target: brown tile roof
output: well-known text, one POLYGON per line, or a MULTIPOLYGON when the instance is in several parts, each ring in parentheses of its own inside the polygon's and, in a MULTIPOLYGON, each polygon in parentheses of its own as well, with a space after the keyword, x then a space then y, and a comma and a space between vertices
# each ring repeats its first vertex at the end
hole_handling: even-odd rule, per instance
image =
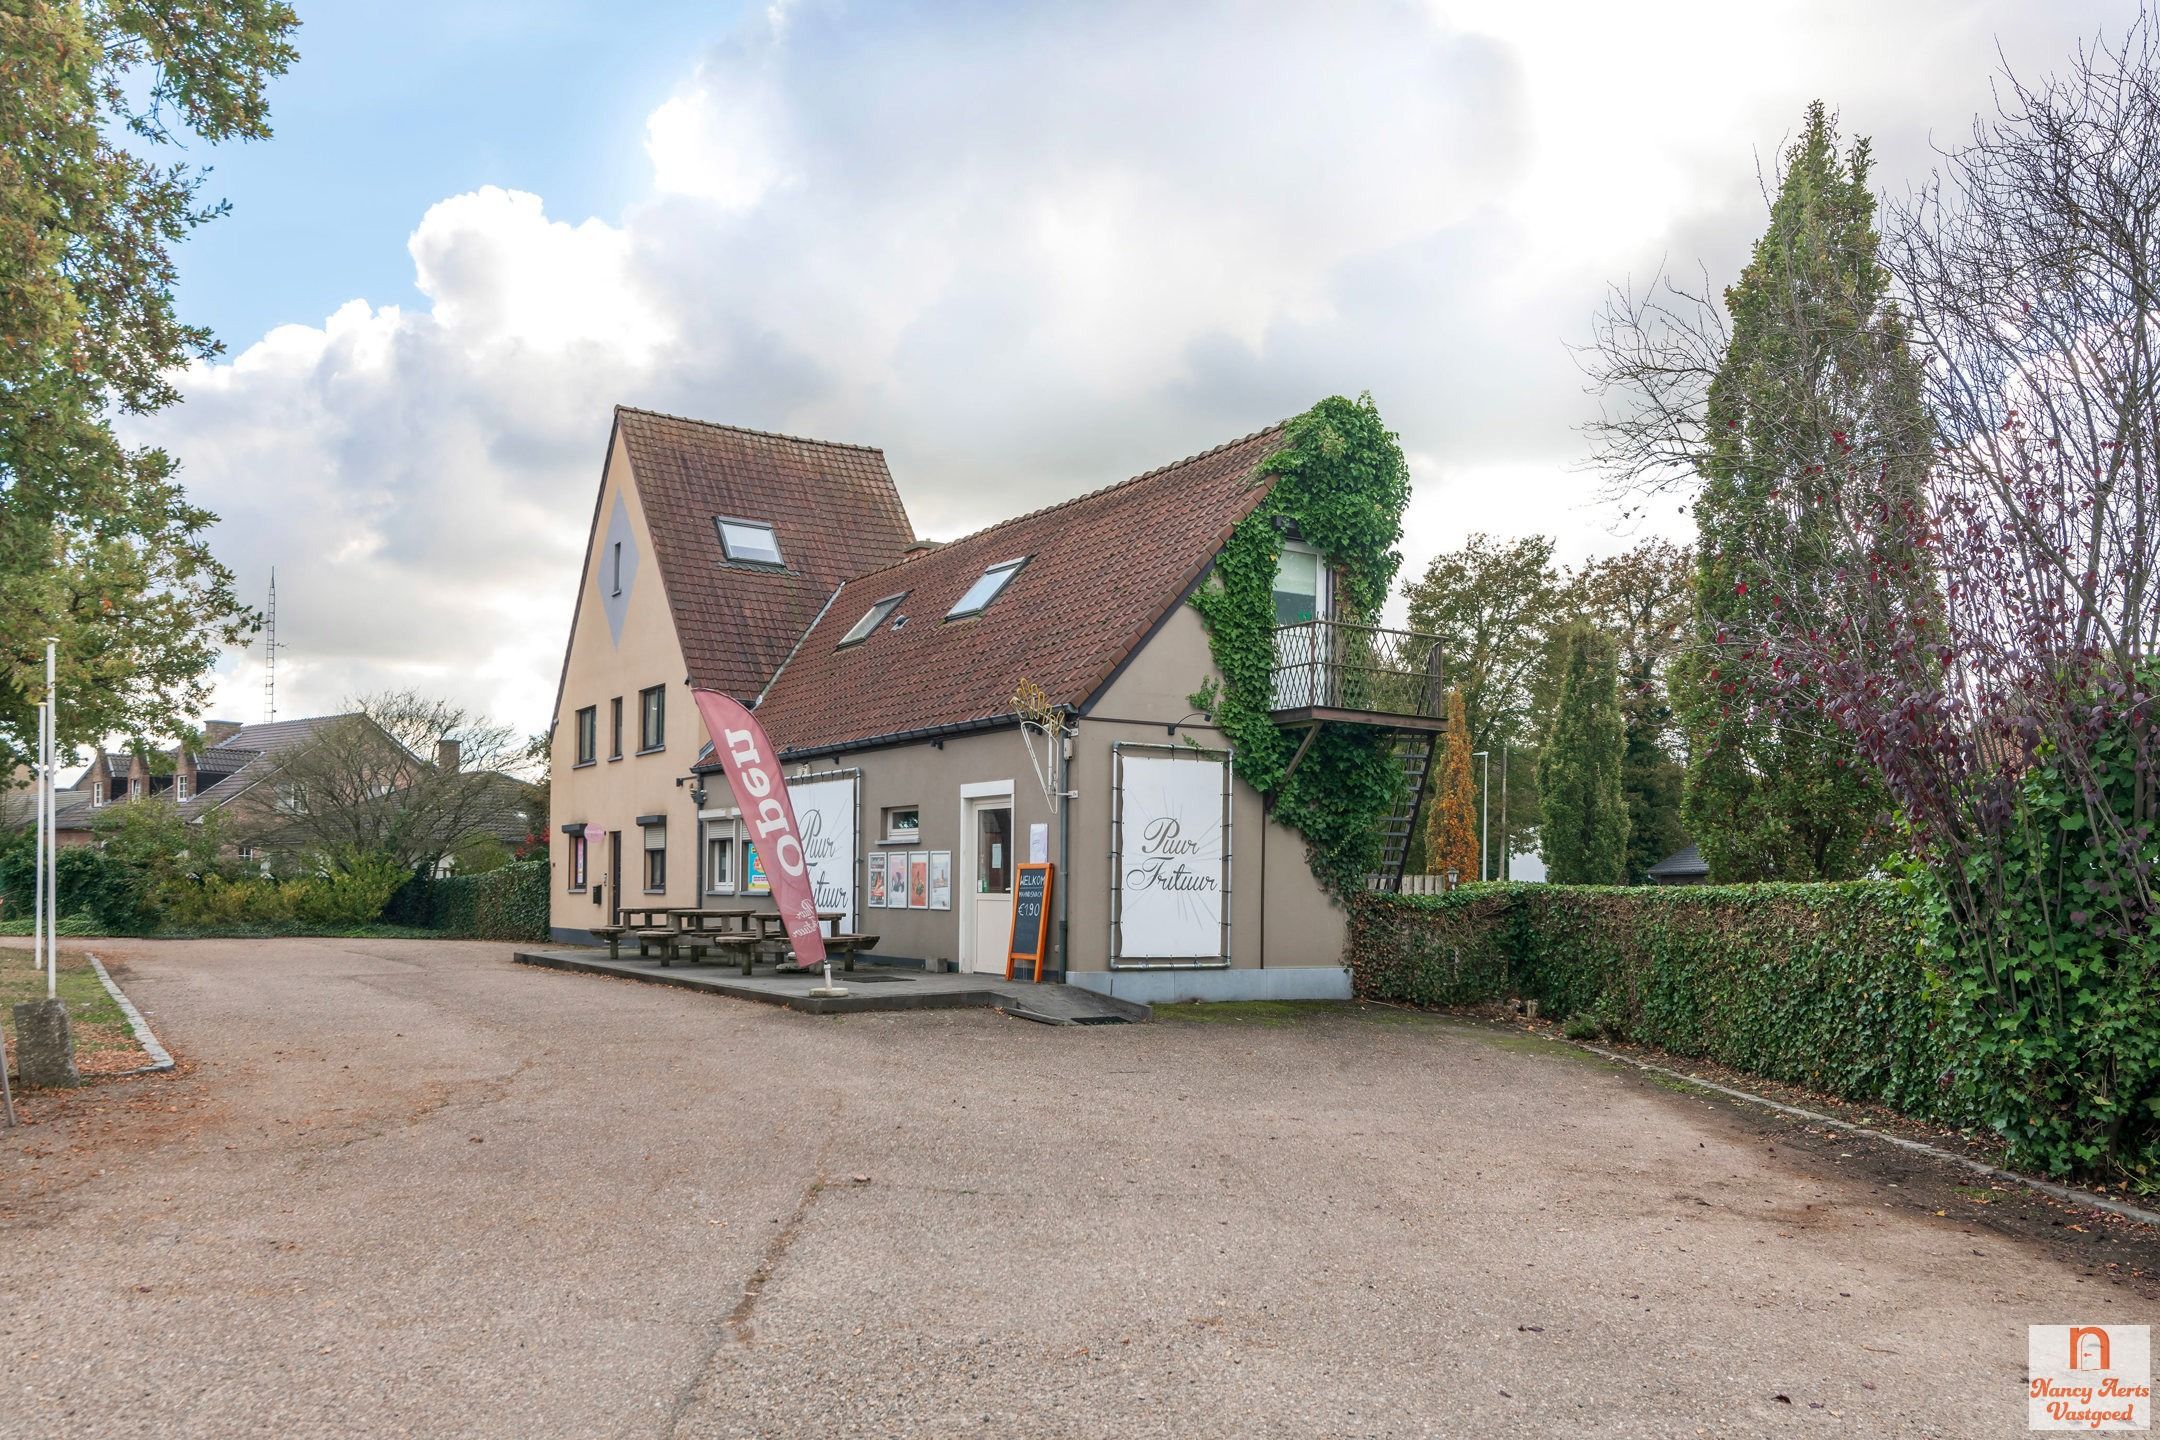
POLYGON ((765 433, 619 406, 615 410, 690 676, 695 684, 754 701, 843 580, 894 563, 914 537, 881 450, 765 433), (773 524, 786 570, 727 562, 714 523, 719 515, 773 524))
POLYGON ((758 710, 761 721, 784 752, 822 749, 1009 715, 1014 685, 1025 676, 1044 687, 1052 702, 1083 706, 1201 577, 1233 529, 1266 495, 1262 463, 1279 447, 1280 425, 1077 499, 1007 521, 848 583, 774 680, 758 710), (942 617, 989 566, 1022 556, 1029 560, 982 615, 946 622, 942 617), (894 614, 909 617, 899 630, 888 620, 860 644, 835 648, 872 604, 903 590, 908 596, 894 614))

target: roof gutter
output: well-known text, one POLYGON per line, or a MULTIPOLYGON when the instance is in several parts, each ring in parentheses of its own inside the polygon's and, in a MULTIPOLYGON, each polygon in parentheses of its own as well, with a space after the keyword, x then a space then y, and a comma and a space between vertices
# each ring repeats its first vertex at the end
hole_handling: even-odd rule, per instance
MULTIPOLYGON (((861 750, 883 748, 958 735, 981 733, 1017 727, 1019 718, 1009 713, 970 720, 854 738, 817 745, 780 748, 779 757, 784 764, 861 750)), ((716 757, 694 763, 692 768, 695 773, 715 773, 723 768, 716 757)))

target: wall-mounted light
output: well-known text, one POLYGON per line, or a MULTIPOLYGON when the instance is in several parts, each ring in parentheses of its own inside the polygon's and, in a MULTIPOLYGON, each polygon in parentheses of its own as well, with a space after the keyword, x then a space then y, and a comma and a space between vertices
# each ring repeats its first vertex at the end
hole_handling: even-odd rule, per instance
POLYGON ((1194 719, 1211 722, 1213 718, 1206 712, 1195 711, 1188 714, 1177 721, 1166 725, 1166 733, 1174 737, 1178 733, 1179 727, 1194 719))

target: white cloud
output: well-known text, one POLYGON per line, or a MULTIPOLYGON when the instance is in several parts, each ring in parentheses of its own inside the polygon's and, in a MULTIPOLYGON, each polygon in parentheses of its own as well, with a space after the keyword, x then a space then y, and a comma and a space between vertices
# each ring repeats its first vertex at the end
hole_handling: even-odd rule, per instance
MULTIPOLYGON (((1842 108, 1848 131, 1874 134, 1887 188, 1923 172, 1928 134, 1955 135, 1985 98, 1996 33, 2022 64, 2051 65, 2097 17, 2008 5, 1828 6, 1530 7, 1485 0, 1350 4, 853 7, 804 1, 753 14, 669 93, 653 94, 642 137, 651 191, 616 219, 549 217, 541 197, 489 186, 441 200, 419 218, 408 245, 424 308, 349 303, 318 325, 287 325, 186 378, 187 404, 139 429, 177 452, 195 495, 225 518, 215 540, 252 596, 279 566, 287 711, 315 709, 383 683, 426 682, 536 728, 546 721, 611 407, 617 401, 885 446, 919 529, 944 536, 1236 436, 1332 393, 1371 389, 1413 454, 1408 571, 1473 530, 1558 532, 1569 559, 1617 545, 1577 465, 1587 401, 1570 355, 1608 278, 1699 255, 1728 274, 1761 221, 1754 177, 1817 94, 1842 108)), ((244 718, 260 709, 260 668, 244 656, 224 676, 226 708, 244 718)))

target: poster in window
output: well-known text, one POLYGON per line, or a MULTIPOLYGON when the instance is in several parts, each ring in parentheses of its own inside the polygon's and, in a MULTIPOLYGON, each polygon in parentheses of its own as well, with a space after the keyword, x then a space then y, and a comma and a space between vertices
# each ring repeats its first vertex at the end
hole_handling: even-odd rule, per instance
POLYGON ((867 868, 866 908, 885 909, 887 902, 887 868, 883 856, 873 855, 867 868))
POLYGON ((850 925, 855 914, 856 809, 857 787, 853 775, 788 782, 788 795, 794 809, 815 906, 820 912, 839 912, 850 925))
POLYGON ((927 852, 913 851, 908 854, 908 904, 911 909, 929 909, 929 858, 927 852))
POLYGON ((1223 829, 1228 757, 1201 752, 1160 758, 1121 755, 1117 854, 1114 859, 1117 888, 1116 952, 1119 959, 1224 959, 1222 923, 1228 864, 1223 829))
POLYGON ((755 843, 746 841, 743 848, 743 894, 770 894, 771 886, 755 843))
POLYGON ((949 910, 951 906, 952 852, 929 852, 928 863, 928 886, 929 908, 936 910, 949 910))
POLYGON ((882 859, 887 868, 887 908, 907 909, 906 887, 907 881, 907 851, 888 851, 882 859))

